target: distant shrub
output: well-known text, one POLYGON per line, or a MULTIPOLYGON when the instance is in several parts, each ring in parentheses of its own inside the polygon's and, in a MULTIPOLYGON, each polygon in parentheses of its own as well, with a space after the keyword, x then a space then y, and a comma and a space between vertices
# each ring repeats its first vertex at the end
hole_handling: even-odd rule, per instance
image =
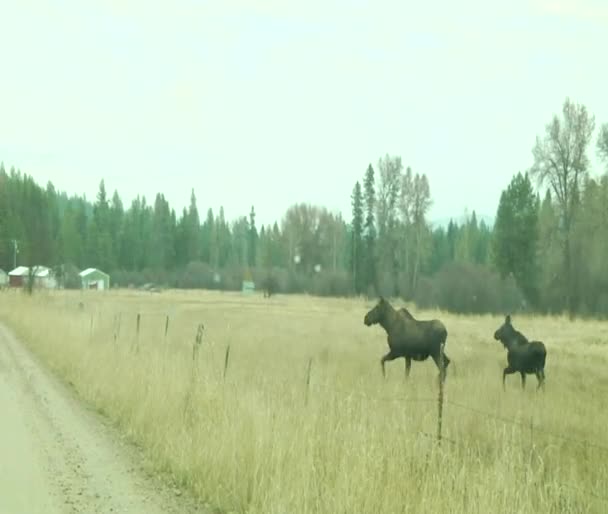
POLYGON ((414 300, 422 308, 438 308, 457 313, 471 314, 516 312, 522 308, 524 300, 523 295, 512 278, 503 279, 495 272, 485 266, 468 263, 451 262, 442 267, 434 277, 421 279, 414 300))
POLYGON ((60 276, 59 276, 63 287, 66 289, 80 289, 82 286, 82 282, 81 278, 79 274, 79 269, 73 264, 69 263, 62 267, 60 276))
POLYGON ((213 284, 214 273, 212 269, 208 264, 201 262, 189 262, 186 266, 178 280, 177 286, 184 289, 211 288, 213 284))
POLYGON ((341 297, 353 295, 353 285, 351 276, 348 272, 342 271, 323 271, 313 275, 310 285, 308 289, 310 293, 319 296, 330 296, 341 297))

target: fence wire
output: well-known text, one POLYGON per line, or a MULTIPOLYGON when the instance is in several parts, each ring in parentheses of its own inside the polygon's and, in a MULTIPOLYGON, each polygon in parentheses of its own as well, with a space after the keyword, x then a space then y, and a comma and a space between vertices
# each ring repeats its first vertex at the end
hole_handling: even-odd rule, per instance
MULTIPOLYGON (((608 446, 596 442, 578 438, 548 430, 530 421, 524 421, 510 418, 485 411, 481 409, 450 400, 429 397, 415 398, 409 398, 405 396, 376 396, 360 391, 341 389, 324 385, 310 383, 310 376, 307 378, 307 391, 312 390, 323 393, 329 392, 343 395, 350 398, 357 398, 368 401, 395 403, 430 403, 435 404, 439 401, 446 405, 470 412, 507 424, 533 430, 535 435, 539 434, 565 441, 571 444, 575 444, 608 453, 608 446)), ((434 440, 441 443, 445 442, 457 447, 466 448, 466 444, 453 438, 446 437, 442 434, 433 434, 418 430, 417 435, 434 440)), ((560 483, 558 487, 608 503, 608 498, 593 491, 560 483)), ((116 323, 120 327, 120 321, 114 320, 115 340, 121 328, 116 329, 116 323)), ((166 340, 170 316, 166 315, 165 336, 166 340)), ((139 332, 139 320, 141 313, 137 317, 137 332, 139 332)), ((90 330, 92 336, 93 328, 93 317, 92 315, 90 330)), ((605 488, 608 489, 608 483, 605 488)))

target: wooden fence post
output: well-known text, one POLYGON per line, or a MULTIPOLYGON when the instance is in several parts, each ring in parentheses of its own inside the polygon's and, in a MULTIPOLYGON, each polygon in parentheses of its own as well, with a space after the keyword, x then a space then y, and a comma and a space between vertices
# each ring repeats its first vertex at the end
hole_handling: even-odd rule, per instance
POLYGON ((90 327, 90 341, 92 341, 93 333, 94 318, 94 314, 92 313, 91 312, 90 327))
POLYGON ((114 342, 116 342, 119 336, 121 327, 121 321, 122 313, 117 313, 119 314, 115 314, 114 321, 114 342))
POLYGON ((138 353, 139 351, 139 342, 140 330, 141 314, 137 312, 136 321, 136 326, 135 347, 135 352, 138 353))
POLYGON ((225 382, 228 366, 229 362, 230 350, 230 344, 228 344, 226 349, 225 358, 224 369, 223 378, 225 382))
POLYGON ((531 414, 530 421, 530 428, 531 446, 531 450, 533 449, 534 445, 534 430, 533 417, 531 414))
POLYGON ((311 357, 309 360, 306 379, 305 403, 305 405, 308 405, 309 392, 311 375, 311 371, 313 360, 311 357))
POLYGON ((445 376, 444 363, 444 344, 441 344, 440 349, 440 356, 439 360, 440 366, 439 383, 438 406, 438 413, 437 436, 439 444, 441 444, 442 436, 443 407, 444 399, 444 380, 445 376))
POLYGON ((197 332, 193 346, 193 362, 195 362, 196 363, 198 359, 199 349, 202 343, 204 329, 204 325, 203 324, 199 324, 197 330, 197 332))

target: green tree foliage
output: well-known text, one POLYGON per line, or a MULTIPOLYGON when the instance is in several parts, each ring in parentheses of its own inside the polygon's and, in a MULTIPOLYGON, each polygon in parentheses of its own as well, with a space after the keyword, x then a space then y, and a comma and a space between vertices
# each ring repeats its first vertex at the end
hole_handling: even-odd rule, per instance
POLYGON ((225 218, 224 208, 220 207, 218 216, 216 219, 216 241, 218 256, 218 268, 225 268, 230 260, 231 252, 231 234, 229 226, 225 218))
POLYGON ((152 269, 161 270, 173 269, 175 264, 174 231, 174 218, 169 205, 163 194, 158 193, 156 196, 152 216, 152 238, 151 253, 147 263, 152 269))
POLYGON ((217 238, 215 233, 216 223, 214 217, 213 210, 209 208, 204 222, 200 228, 200 260, 203 262, 214 265, 217 261, 217 246, 216 248, 217 238))
POLYGON ((11 220, 9 216, 11 212, 10 208, 9 189, 9 178, 6 173, 3 163, 0 163, 0 269, 11 269, 13 262, 13 240, 11 236, 11 220))
POLYGON ((574 292, 577 305, 577 311, 584 314, 599 313, 608 316, 608 175, 604 175, 598 179, 588 179, 583 189, 580 208, 574 224, 572 238, 572 255, 574 292))
POLYGON ((184 242, 187 262, 192 262, 200 260, 201 256, 201 238, 200 221, 194 189, 191 190, 190 203, 184 223, 184 234, 185 238, 184 242))
POLYGON ((608 123, 602 125, 598 136, 597 145, 597 149, 601 160, 605 163, 608 172, 608 123))
MULTIPOLYGON (((474 211, 443 226, 432 226, 427 217, 432 201, 429 177, 402 165, 401 157, 386 155, 378 161, 377 174, 371 164, 350 191, 352 218, 347 225, 340 214, 317 205, 298 203, 289 207, 280 220, 260 226, 253 206, 228 220, 222 206, 215 212, 207 205, 203 222, 193 189, 186 207, 175 212, 163 194, 157 194, 151 204, 141 195, 124 204, 116 190, 110 198, 102 180, 92 203, 84 196, 69 196, 49 183, 41 188, 31 177, 0 165, 0 267, 9 270, 13 267, 13 240, 18 242, 17 265, 45 265, 57 269, 65 287, 78 287, 77 271, 92 266, 108 269, 113 283, 122 286, 158 282, 167 286, 240 289, 244 278, 251 274, 258 287, 271 281, 274 293, 305 292, 321 295, 375 294, 398 295, 423 307, 435 307, 463 312, 502 312, 524 308, 522 293, 528 299, 527 306, 550 312, 561 312, 568 304, 578 313, 608 315, 608 275, 604 264, 608 261, 608 175, 590 178, 584 144, 591 117, 579 106, 568 105, 563 118, 555 119, 535 148, 535 167, 530 176, 549 186, 538 194, 526 174, 516 174, 501 196, 495 226, 488 226, 474 211), (570 267, 564 267, 566 236, 570 246, 570 267), (564 269, 570 269, 570 287, 566 288, 564 269), (562 158, 557 168, 550 162, 562 158), (569 145, 570 153, 564 152, 563 145, 569 145), (569 231, 564 229, 569 215, 569 231)), ((603 128, 597 141, 599 156, 606 159, 604 135, 603 128)))
POLYGON ((530 303, 536 306, 538 299, 538 288, 537 284, 538 272, 537 267, 538 213, 539 205, 531 183, 528 174, 517 173, 501 195, 495 221, 493 243, 493 260, 498 270, 503 278, 512 275, 530 303))

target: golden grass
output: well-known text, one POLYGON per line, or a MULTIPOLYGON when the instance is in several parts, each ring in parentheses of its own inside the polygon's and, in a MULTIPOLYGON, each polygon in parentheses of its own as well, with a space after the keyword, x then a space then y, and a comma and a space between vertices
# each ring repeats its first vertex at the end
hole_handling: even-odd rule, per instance
POLYGON ((442 446, 437 446, 437 370, 432 362, 413 363, 410 381, 405 383, 403 359, 387 363, 387 381, 382 380, 379 359, 387 350, 383 329, 364 327, 362 319, 371 302, 297 296, 266 299, 227 293, 193 292, 138 293, 125 291, 101 293, 40 293, 31 298, 11 291, 0 295, 1 318, 51 367, 74 385, 81 396, 119 424, 122 430, 147 450, 153 470, 169 472, 181 487, 189 488, 219 512, 276 513, 524 513, 608 512, 608 480, 608 373, 608 330, 605 323, 514 316, 514 324, 532 339, 542 339, 548 348, 546 392, 536 393, 536 378, 530 375, 525 392, 521 392, 519 375, 507 377, 507 392, 502 392, 501 377, 507 354, 491 336, 503 317, 482 316, 466 317, 434 312, 414 312, 418 318, 440 317, 449 329, 446 352, 452 360, 446 385, 442 446), (198 363, 193 364, 192 347, 199 322, 205 327, 198 363), (306 384, 309 359, 313 359, 308 396, 306 384), (230 344, 230 360, 224 380, 224 358, 230 344), (136 338, 136 314, 141 312, 141 333, 136 338), (166 315, 170 317, 168 337, 164 336, 166 315), (121 329, 114 342, 118 315, 121 329))

